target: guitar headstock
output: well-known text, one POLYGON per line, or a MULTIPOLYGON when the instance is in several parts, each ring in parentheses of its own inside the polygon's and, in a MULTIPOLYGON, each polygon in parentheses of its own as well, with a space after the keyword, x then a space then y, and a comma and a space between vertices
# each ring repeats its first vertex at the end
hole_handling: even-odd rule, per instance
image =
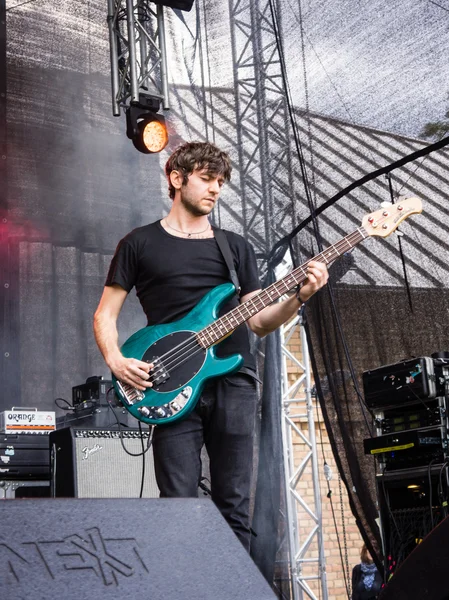
POLYGON ((378 210, 364 217, 362 224, 368 235, 373 236, 387 237, 397 228, 402 221, 412 214, 417 214, 422 212, 422 201, 418 198, 412 197, 378 210))

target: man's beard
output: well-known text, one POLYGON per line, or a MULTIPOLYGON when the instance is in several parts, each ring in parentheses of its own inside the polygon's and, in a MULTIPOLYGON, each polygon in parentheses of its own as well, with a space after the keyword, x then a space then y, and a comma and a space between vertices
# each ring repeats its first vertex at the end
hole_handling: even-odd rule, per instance
POLYGON ((181 194, 181 203, 188 213, 189 212, 193 216, 198 217, 202 216, 206 216, 210 214, 213 208, 214 204, 211 205, 211 208, 203 207, 194 204, 186 197, 181 194))

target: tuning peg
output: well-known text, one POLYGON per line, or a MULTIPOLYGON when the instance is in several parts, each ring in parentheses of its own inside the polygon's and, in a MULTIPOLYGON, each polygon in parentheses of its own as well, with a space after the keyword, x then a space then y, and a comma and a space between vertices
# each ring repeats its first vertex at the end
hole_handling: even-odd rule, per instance
POLYGON ((402 231, 396 230, 394 233, 398 236, 404 236, 404 233, 402 231))
POLYGON ((383 208, 388 208, 392 206, 392 203, 387 201, 383 201, 385 202, 382 202, 380 206, 383 208))

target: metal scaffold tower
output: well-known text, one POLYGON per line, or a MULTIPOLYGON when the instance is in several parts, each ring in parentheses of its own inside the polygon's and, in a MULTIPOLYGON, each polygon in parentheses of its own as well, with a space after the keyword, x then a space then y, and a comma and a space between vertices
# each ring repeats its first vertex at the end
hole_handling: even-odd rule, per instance
POLYGON ((328 596, 324 552, 320 487, 314 416, 314 400, 307 340, 303 323, 303 308, 297 317, 281 328, 282 360, 283 373, 282 378, 282 409, 282 431, 286 493, 286 502, 290 555, 290 568, 293 596, 295 600, 311 599, 316 600, 317 596, 310 586, 310 581, 318 581, 320 592, 319 598, 327 600, 328 596), (294 335, 300 338, 301 359, 289 350, 289 344, 294 335), (310 473, 307 480, 311 480, 314 494, 309 494, 310 485, 301 487, 306 472, 310 473), (294 365, 294 379, 289 381, 288 363, 294 365), (298 443, 294 441, 296 435, 301 441, 302 452, 298 452, 298 443))
MULTIPOLYGON (((279 233, 273 230, 274 224, 285 227, 289 232, 296 225, 295 202, 291 202, 284 214, 279 215, 278 200, 291 196, 294 188, 288 109, 279 53, 279 34, 273 21, 273 0, 229 0, 234 70, 235 103, 244 226, 246 231, 261 232, 260 238, 251 234, 251 241, 260 254, 267 255, 279 233)), ((303 356, 301 361, 288 350, 288 342, 301 323, 299 317, 281 330, 284 366, 283 373, 283 437, 285 476, 287 495, 287 519, 290 556, 290 570, 294 600, 316 599, 309 580, 318 580, 322 600, 328 600, 323 544, 321 503, 311 388, 311 378, 306 336, 302 327, 299 328, 303 356), (313 505, 300 494, 300 485, 310 464, 312 469, 313 505), (298 465, 293 445, 296 432, 307 452, 298 465), (301 534, 306 527, 298 522, 299 508, 310 518, 310 530, 301 542, 301 534), (301 373, 290 385, 286 363, 290 359, 301 373), (299 429, 297 421, 306 418, 306 429, 299 429), (303 409, 297 413, 298 406, 303 409)))
MULTIPOLYGON (((260 254, 268 254, 277 235, 274 224, 283 224, 284 220, 292 218, 292 207, 290 203, 287 217, 279 200, 291 197, 293 186, 287 106, 280 65, 280 61, 270 5, 266 0, 229 0, 231 33, 233 54, 236 121, 241 182, 241 192, 245 232, 249 230, 252 244, 260 254)), ((291 231, 291 222, 285 228, 291 231)))

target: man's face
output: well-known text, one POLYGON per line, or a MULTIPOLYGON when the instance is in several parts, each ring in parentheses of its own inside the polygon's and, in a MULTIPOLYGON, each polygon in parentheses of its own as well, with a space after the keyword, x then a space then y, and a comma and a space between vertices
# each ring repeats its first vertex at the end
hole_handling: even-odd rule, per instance
POLYGON ((200 170, 194 170, 188 178, 187 184, 183 184, 180 190, 181 195, 180 197, 181 203, 188 212, 195 216, 202 216, 210 214, 219 196, 222 187, 224 183, 224 179, 222 175, 218 175, 210 172, 205 169, 200 170))

